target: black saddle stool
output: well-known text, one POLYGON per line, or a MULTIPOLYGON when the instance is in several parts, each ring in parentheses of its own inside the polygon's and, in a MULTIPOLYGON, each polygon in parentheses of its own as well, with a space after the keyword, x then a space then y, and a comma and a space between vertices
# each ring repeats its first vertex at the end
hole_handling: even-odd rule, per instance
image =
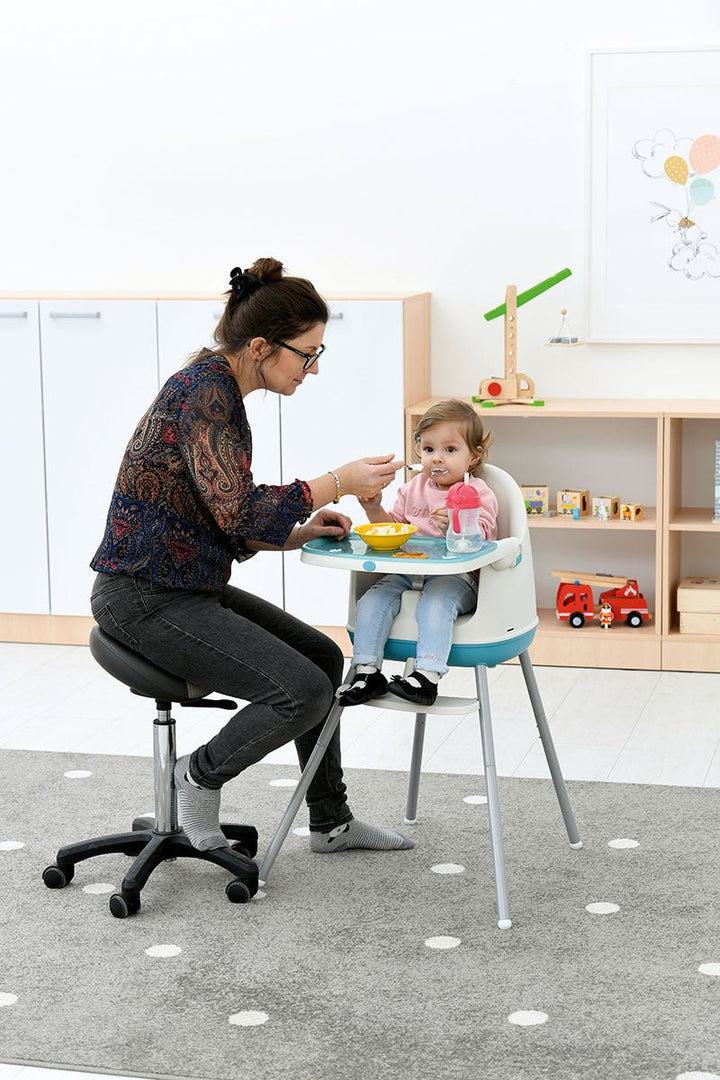
POLYGON ((233 846, 203 852, 194 848, 178 824, 174 770, 176 762, 175 723, 170 711, 172 702, 182 706, 236 708, 236 703, 225 699, 206 699, 210 692, 164 671, 107 635, 97 627, 92 628, 89 640, 90 651, 100 666, 140 696, 155 699, 157 713, 154 723, 153 757, 154 765, 155 815, 135 818, 130 832, 94 838, 65 846, 58 851, 55 864, 44 869, 43 882, 51 889, 63 888, 72 881, 76 863, 101 854, 121 852, 136 857, 122 882, 121 891, 110 897, 110 912, 119 919, 139 912, 141 891, 153 870, 162 862, 180 857, 196 858, 221 865, 235 876, 226 886, 226 895, 232 903, 245 903, 258 891, 258 868, 253 859, 257 851, 258 835, 253 826, 221 823, 221 829, 233 846))

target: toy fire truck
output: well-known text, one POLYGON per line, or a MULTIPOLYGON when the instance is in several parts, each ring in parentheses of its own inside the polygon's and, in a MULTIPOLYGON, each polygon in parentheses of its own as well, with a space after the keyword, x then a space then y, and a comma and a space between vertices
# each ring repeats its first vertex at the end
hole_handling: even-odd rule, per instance
POLYGON ((595 604, 591 586, 612 586, 599 594, 599 606, 610 605, 613 625, 623 622, 632 627, 639 627, 648 622, 651 616, 644 596, 640 593, 637 580, 603 574, 587 574, 553 570, 552 575, 560 579, 556 600, 556 611, 558 619, 578 628, 595 618, 595 604))

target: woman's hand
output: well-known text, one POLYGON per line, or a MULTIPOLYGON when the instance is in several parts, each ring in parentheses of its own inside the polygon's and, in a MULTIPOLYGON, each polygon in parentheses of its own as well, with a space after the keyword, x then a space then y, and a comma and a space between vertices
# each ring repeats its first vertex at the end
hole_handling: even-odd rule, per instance
POLYGON ((437 507, 430 510, 435 525, 439 528, 441 532, 446 533, 449 526, 449 510, 445 507, 437 507))
POLYGON ((403 468, 405 462, 394 460, 394 454, 364 458, 344 465, 336 470, 341 483, 342 494, 353 494, 361 498, 374 498, 380 494, 382 490, 392 482, 398 469, 403 468))
POLYGON ((300 548, 305 543, 313 539, 324 536, 341 539, 349 534, 352 524, 351 518, 332 509, 321 509, 304 524, 295 529, 291 537, 294 548, 300 548))

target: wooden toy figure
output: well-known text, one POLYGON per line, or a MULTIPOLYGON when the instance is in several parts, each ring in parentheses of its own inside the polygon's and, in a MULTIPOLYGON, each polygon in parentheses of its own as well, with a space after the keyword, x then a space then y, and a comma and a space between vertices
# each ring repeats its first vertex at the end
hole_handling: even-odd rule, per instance
POLYGON ((607 602, 605 602, 601 605, 598 617, 600 627, 604 630, 608 630, 614 620, 614 616, 611 605, 607 602))

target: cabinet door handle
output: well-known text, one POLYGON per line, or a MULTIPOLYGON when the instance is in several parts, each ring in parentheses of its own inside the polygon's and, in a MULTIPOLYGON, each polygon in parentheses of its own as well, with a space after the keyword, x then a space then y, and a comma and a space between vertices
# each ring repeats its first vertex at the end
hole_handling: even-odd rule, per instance
POLYGON ((344 318, 343 312, 334 312, 329 314, 329 320, 340 320, 344 318))
POLYGON ((51 312, 49 314, 50 319, 99 319, 101 316, 101 312, 51 312))
POLYGON ((28 311, 19 311, 17 312, 0 312, 0 318, 28 318, 28 311))

